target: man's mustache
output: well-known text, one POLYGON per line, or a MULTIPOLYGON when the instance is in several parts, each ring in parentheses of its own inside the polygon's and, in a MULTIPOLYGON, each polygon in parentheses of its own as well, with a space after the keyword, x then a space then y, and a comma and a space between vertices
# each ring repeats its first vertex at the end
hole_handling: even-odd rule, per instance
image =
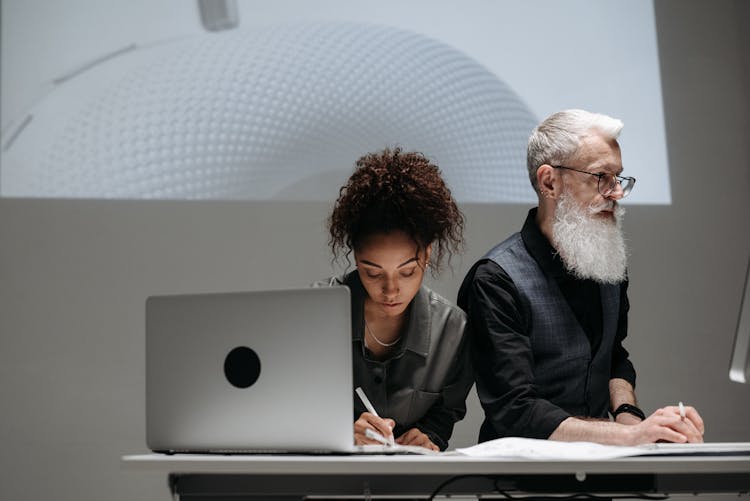
POLYGON ((591 214, 595 214, 599 212, 607 210, 608 211, 614 211, 618 206, 616 201, 612 200, 606 200, 601 203, 597 205, 590 205, 588 209, 591 214))

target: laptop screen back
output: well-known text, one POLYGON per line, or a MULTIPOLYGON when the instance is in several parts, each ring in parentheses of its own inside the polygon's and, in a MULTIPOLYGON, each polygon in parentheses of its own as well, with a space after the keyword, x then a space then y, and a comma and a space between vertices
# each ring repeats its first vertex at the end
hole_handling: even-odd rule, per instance
POLYGON ((325 451, 351 451, 353 442, 351 333, 349 290, 342 287, 250 292, 149 297, 146 303, 146 383, 147 445, 154 451, 195 452, 289 451, 296 452, 325 451))

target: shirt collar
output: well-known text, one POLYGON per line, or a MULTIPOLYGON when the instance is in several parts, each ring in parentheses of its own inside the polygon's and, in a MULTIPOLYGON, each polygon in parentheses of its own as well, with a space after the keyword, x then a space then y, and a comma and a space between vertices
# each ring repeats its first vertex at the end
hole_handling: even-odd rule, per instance
MULTIPOLYGON (((405 339, 395 357, 405 350, 411 351, 424 357, 428 355, 430 343, 430 320, 429 309, 430 297, 429 291, 423 284, 409 306, 405 339)), ((354 270, 345 276, 341 281, 350 288, 352 310, 351 314, 352 322, 352 340, 363 342, 364 334, 364 302, 367 294, 360 280, 358 272, 354 270)))
POLYGON ((543 271, 545 275, 560 279, 566 278, 567 274, 564 265, 559 255, 547 238, 541 231, 536 220, 538 208, 533 208, 529 212, 522 228, 521 235, 524 245, 543 271))
POLYGON ((428 355, 430 343, 430 304, 429 291, 422 285, 410 305, 409 317, 407 327, 405 348, 424 357, 428 355))

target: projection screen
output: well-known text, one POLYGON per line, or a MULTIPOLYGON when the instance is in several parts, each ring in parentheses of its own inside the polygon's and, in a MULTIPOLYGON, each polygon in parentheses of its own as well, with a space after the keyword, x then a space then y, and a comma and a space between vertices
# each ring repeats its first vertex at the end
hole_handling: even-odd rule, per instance
POLYGON ((626 122, 621 139, 625 172, 639 181, 628 203, 667 204, 671 203, 653 6, 650 0, 542 1, 310 1, 150 0, 101 2, 97 0, 11 0, 2 2, 2 125, 0 197, 134 199, 332 200, 359 155, 389 146, 421 151, 439 165, 459 202, 531 202, 535 199, 525 168, 526 139, 536 123, 556 110, 582 108, 615 116, 626 122))

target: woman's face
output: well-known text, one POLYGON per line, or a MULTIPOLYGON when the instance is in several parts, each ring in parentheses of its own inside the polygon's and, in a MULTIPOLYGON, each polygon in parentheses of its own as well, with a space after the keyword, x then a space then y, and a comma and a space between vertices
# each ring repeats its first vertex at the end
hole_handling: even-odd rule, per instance
POLYGON ((420 252, 416 243, 405 233, 401 231, 375 234, 366 238, 354 253, 360 279, 369 297, 379 311, 388 316, 397 316, 402 315, 420 288, 431 251, 430 246, 420 252))

